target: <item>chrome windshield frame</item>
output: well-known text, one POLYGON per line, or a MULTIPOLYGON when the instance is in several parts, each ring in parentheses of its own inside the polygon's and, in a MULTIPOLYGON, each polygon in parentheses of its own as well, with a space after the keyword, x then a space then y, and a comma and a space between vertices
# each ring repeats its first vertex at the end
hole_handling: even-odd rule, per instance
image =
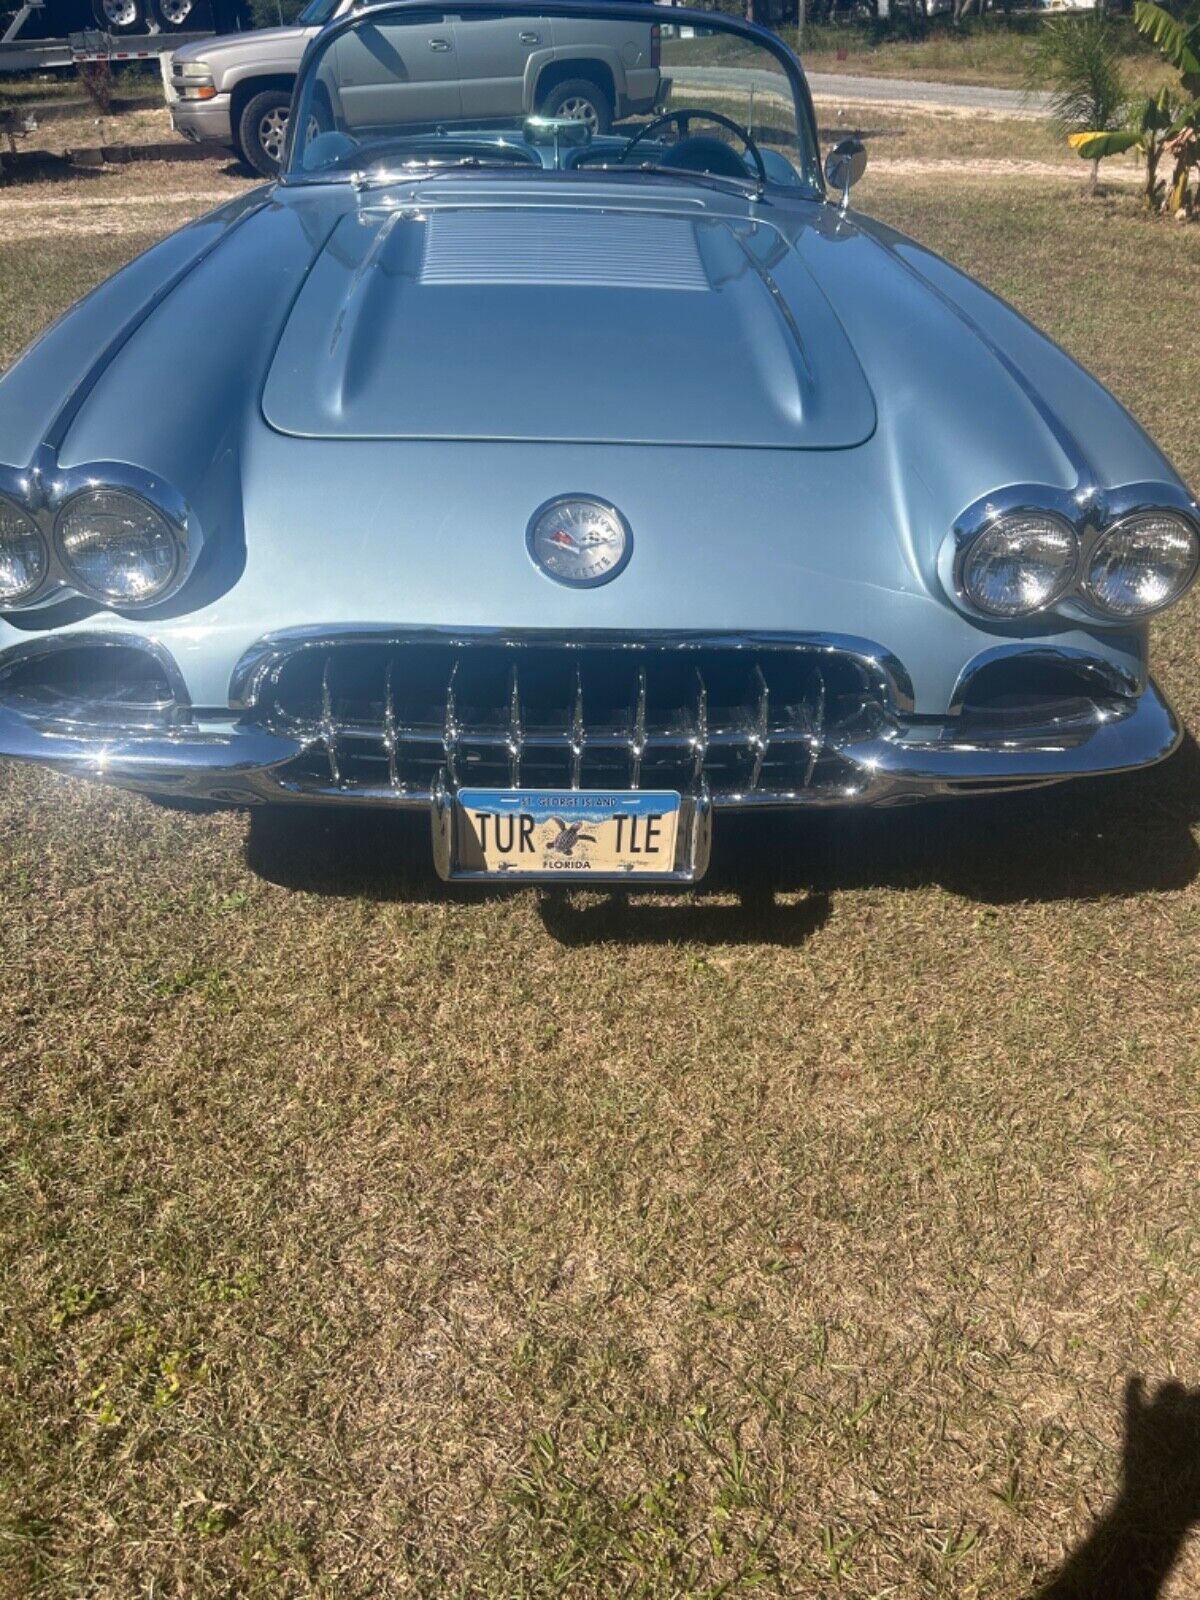
MULTIPOLYGON (((721 12, 648 3, 640 0, 536 0, 536 13, 549 17, 578 18, 581 14, 598 19, 697 28, 727 33, 754 43, 776 58, 791 86, 795 113, 798 156, 802 156, 808 170, 799 172, 797 186, 767 180, 766 190, 818 200, 827 198, 815 111, 802 62, 780 37, 761 26, 721 12)), ((327 50, 343 35, 366 21, 429 13, 428 0, 386 0, 379 4, 360 6, 334 18, 308 43, 298 69, 292 100, 293 113, 300 107, 312 75, 327 50)), ((278 182, 286 188, 324 182, 351 182, 351 173, 305 173, 292 167, 299 116, 290 116, 278 182)), ((454 15, 468 17, 476 13, 493 17, 498 9, 528 15, 530 6, 503 0, 455 0, 454 15)), ((678 180, 686 181, 692 174, 681 170, 678 180)))

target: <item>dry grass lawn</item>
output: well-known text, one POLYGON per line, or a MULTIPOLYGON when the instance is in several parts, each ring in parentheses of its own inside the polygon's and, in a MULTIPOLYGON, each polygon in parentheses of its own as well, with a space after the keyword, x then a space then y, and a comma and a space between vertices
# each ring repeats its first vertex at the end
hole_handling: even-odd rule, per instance
MULTIPOLYGON (((1111 1511, 1077 1569, 1076 1600, 1155 1595, 1158 1572, 1134 1588, 1133 1564, 1168 1564, 1200 1506, 1200 1226, 1196 1203, 1200 1091, 1200 761, 1192 744, 1156 773, 1067 791, 938 809, 722 827, 711 884, 678 899, 452 893, 432 881, 424 830, 383 817, 190 815, 24 770, 0 773, 0 1588, 5 1600, 260 1597, 652 1600, 749 1594, 1021 1600, 1111 1511)), ((1068 192, 870 175, 862 202, 979 273, 1090 363, 1200 481, 1200 352, 1180 310, 1200 299, 1198 231, 1148 222, 1125 195, 1088 205, 1068 192)), ((124 233, 0 240, 0 361, 143 241, 124 233)), ((1195 598, 1155 629, 1159 672, 1192 726, 1200 726, 1195 598)), ((1161 1594, 1181 1600, 1200 1592, 1200 1549, 1187 1543, 1161 1594)), ((146 242, 188 206, 137 207, 146 242)))

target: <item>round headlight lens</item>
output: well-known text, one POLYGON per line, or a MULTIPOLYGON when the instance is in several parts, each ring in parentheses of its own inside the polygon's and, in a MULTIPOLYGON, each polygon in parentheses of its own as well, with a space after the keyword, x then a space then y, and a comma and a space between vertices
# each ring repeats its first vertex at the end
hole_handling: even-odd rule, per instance
POLYGON ((0 604, 10 604, 21 601, 34 593, 45 579, 48 567, 48 552, 41 533, 31 517, 10 502, 0 499, 0 604))
POLYGON ((1084 581, 1084 592, 1091 603, 1109 615, 1125 618, 1139 616, 1161 609, 1179 598, 1195 574, 1200 557, 1200 541, 1191 523, 1169 512, 1149 511, 1128 516, 1102 535, 1093 548, 1084 581))
POLYGON ((1046 608, 1062 597, 1074 581, 1078 557, 1078 538, 1072 526, 1049 513, 1018 512, 998 520, 977 536, 967 551, 961 573, 962 586, 971 603, 979 610, 998 617, 1016 617, 1046 608))
POLYGON ((180 557, 179 543, 167 519, 140 497, 121 491, 101 489, 81 492, 61 511, 57 525, 57 541, 63 562, 80 589, 111 604, 145 604, 163 593, 176 574, 180 557))

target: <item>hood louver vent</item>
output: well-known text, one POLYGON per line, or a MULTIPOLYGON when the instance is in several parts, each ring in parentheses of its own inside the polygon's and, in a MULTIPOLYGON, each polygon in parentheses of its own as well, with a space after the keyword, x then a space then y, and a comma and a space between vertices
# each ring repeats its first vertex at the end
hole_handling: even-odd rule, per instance
POLYGON ((582 212, 474 209, 433 213, 428 222, 420 282, 426 286, 511 285, 682 291, 708 291, 711 287, 697 248, 693 224, 685 218, 582 212))

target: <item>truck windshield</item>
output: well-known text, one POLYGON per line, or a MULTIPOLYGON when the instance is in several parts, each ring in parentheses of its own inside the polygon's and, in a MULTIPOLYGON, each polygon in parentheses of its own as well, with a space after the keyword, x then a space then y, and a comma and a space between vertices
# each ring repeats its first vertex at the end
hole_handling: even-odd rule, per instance
POLYGON ((302 10, 297 19, 298 25, 306 27, 321 27, 331 20, 342 0, 311 0, 311 3, 302 10))
POLYGON ((691 22, 669 21, 670 9, 598 4, 593 12, 576 1, 568 6, 458 5, 452 12, 410 4, 374 8, 335 26, 313 46, 299 90, 287 177, 304 181, 344 178, 385 181, 436 168, 518 167, 540 172, 553 171, 693 174, 698 180, 762 190, 769 185, 819 187, 814 139, 800 70, 782 48, 716 15, 691 22))

